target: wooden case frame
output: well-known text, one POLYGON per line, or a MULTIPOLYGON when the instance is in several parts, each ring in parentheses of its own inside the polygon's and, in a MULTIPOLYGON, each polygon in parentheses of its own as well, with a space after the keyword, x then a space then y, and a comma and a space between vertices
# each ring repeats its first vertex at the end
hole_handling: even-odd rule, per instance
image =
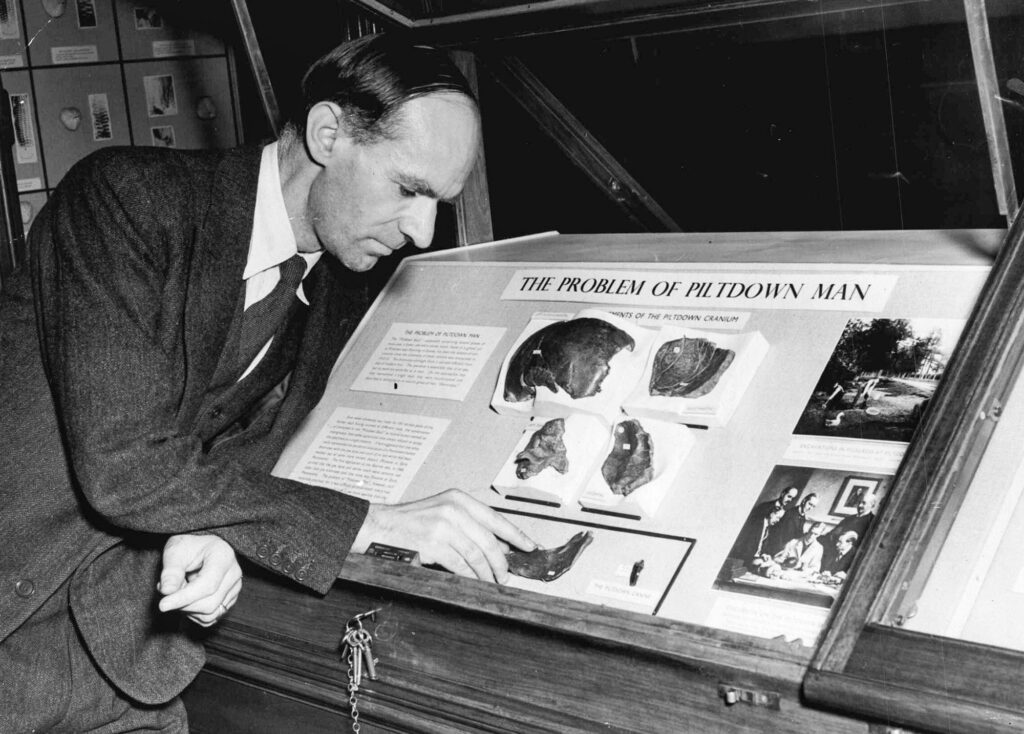
POLYGON ((813 702, 902 725, 927 729, 977 731, 1019 731, 1024 725, 1024 707, 1017 694, 1024 686, 1024 653, 901 629, 910 615, 928 569, 932 567, 961 505, 1024 362, 1024 217, 1016 216, 930 410, 897 475, 876 529, 812 662, 804 683, 805 696, 813 702))

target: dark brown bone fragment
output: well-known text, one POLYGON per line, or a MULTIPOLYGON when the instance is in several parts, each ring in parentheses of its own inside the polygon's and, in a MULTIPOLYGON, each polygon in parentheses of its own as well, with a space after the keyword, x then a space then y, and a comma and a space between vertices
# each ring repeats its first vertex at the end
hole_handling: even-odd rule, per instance
POLYGON ((563 440, 565 429, 564 419, 558 418, 547 422, 533 434, 527 445, 516 457, 516 476, 520 479, 526 479, 538 474, 549 466, 564 475, 568 470, 568 460, 566 448, 563 440))
POLYGON ((650 395, 697 398, 710 392, 731 364, 735 356, 734 351, 717 347, 715 343, 703 338, 683 338, 664 343, 658 350, 654 360, 650 384, 650 395))
POLYGON ((590 397, 598 393, 609 368, 609 360, 622 349, 632 350, 636 344, 629 334, 606 321, 595 318, 581 318, 550 324, 531 335, 521 344, 509 362, 504 389, 505 400, 509 402, 522 402, 535 396, 537 386, 546 386, 556 393, 559 387, 573 398, 590 397))
POLYGON ((636 419, 620 422, 616 427, 614 435, 614 444, 602 467, 602 475, 613 493, 627 496, 637 488, 649 482, 653 477, 653 440, 636 419))
POLYGON ((513 550, 506 554, 509 572, 522 577, 549 582, 555 580, 568 571, 585 548, 593 541, 591 531, 581 531, 560 547, 552 549, 538 549, 528 552, 513 550))

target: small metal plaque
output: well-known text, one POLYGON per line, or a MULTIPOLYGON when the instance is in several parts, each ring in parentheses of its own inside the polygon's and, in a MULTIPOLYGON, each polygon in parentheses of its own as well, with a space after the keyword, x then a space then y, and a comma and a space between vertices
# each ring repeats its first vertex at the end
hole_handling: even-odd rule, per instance
POLYGON ((365 554, 377 557, 409 564, 414 565, 420 565, 419 556, 418 552, 416 551, 378 543, 371 543, 365 554))

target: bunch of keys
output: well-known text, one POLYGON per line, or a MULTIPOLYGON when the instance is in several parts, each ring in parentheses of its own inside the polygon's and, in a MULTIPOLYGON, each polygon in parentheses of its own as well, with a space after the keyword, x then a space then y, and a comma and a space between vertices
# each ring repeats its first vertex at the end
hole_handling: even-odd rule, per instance
POLYGON ((346 623, 346 631, 342 641, 348 663, 348 688, 353 730, 357 734, 360 729, 356 695, 361 684, 364 672, 370 680, 377 680, 375 665, 377 661, 373 658, 372 649, 372 634, 362 626, 362 620, 366 618, 373 619, 380 609, 375 609, 355 616, 346 623))

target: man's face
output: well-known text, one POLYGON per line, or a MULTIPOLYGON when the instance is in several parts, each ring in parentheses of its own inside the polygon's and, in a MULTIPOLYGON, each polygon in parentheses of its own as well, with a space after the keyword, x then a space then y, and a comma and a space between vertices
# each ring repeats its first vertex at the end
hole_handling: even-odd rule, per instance
POLYGON ((338 137, 346 144, 339 155, 332 156, 311 184, 307 214, 320 245, 353 271, 365 271, 373 267, 379 258, 387 256, 409 242, 420 248, 428 247, 432 239, 438 200, 450 200, 459 194, 475 162, 480 133, 476 110, 469 98, 455 93, 434 93, 406 101, 399 110, 397 133, 394 138, 363 144, 356 143, 341 130, 338 137))
POLYGON ((779 500, 780 504, 784 507, 789 507, 795 500, 799 492, 795 487, 788 488, 780 495, 779 500))
POLYGON ((873 503, 871 497, 863 497, 859 502, 857 508, 857 513, 859 516, 863 516, 867 514, 872 507, 873 503))
POLYGON ((817 503, 817 498, 813 496, 808 496, 801 502, 800 507, 801 514, 806 515, 812 511, 816 507, 817 503))
POLYGON ((784 511, 780 508, 774 510, 769 514, 767 519, 769 525, 774 525, 778 523, 784 515, 784 511))
POLYGON ((848 537, 839 537, 836 542, 836 548, 839 555, 845 555, 852 547, 852 540, 848 537))

